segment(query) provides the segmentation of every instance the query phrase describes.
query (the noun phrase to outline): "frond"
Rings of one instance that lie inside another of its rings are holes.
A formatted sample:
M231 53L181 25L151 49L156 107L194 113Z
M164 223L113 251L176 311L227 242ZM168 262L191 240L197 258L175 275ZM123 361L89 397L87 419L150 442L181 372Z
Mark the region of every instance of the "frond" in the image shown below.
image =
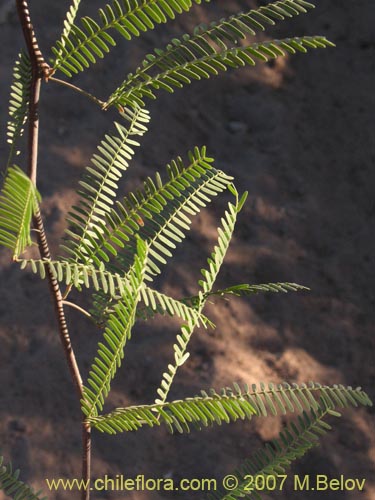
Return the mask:
M38 204L40 197L34 185L23 171L17 165L9 168L0 197L0 244L12 250L15 259L22 254L26 247L32 243L30 232L31 221L33 216L38 210Z
M313 37L298 37L252 43L247 46L240 46L228 47L223 41L218 45L210 45L203 36L197 40L182 40L174 39L165 51L158 50L158 61L155 65L157 71L149 71L147 63L144 67L139 69L135 76L131 74L109 98L106 103L105 108L115 104L126 105L132 103L139 105L144 105L144 98L156 98L155 91L162 89L172 93L177 88L181 88L195 80L207 79L229 68L238 68L248 65L253 66L260 61L264 62L298 52L306 53L308 49L326 48L334 45L324 37L315 36Z
M66 44L66 40L68 39L78 12L81 0L73 0L71 5L67 12L66 17L64 21L64 27L62 35L60 41L56 43L61 47L59 56L57 56L56 60L56 64L59 64L59 60L62 56L62 50Z
M101 312L100 319L94 307L93 319L98 324L105 322L115 310L113 301L122 301L125 291L131 288L129 273L122 275L108 271L103 264L98 270L94 266L64 261L56 261L41 259L37 260L31 259L18 260L21 265L21 269L29 268L34 274L38 274L43 280L47 276L46 269L49 268L57 281L66 285L72 285L80 291L84 287L93 289L101 294L95 296L95 300L100 301ZM180 301L142 284L140 289L142 305L137 309L136 319L149 319L157 314L175 316L185 321L196 321L199 326L214 326L208 318L194 308Z
M114 377L121 364L124 354L124 348L131 335L131 331L135 322L137 305L140 299L141 291L147 259L147 245L139 238L137 248L137 253L134 260L134 264L129 272L129 280L130 284L129 288L125 289L122 295L122 300L115 305L113 313L110 315L107 326L104 333L104 343L99 341L97 356L92 364L88 379L87 385L84 389L84 396L81 402L82 406L82 410L87 417L91 417L98 414L98 410L102 410L105 399L109 393L111 381Z
M13 470L12 463L4 463L4 458L0 455L0 490L3 490L6 495L17 500L46 500L48 497L41 497L41 491L37 492L34 492L33 489L19 479L20 470Z
M64 39L66 39L69 35L72 29L76 16L77 16L81 0L73 0L71 5L67 12L66 17L64 21L64 29L62 34L62 38L61 42L64 47Z
M9 107L9 120L7 126L7 141L10 145L10 150L8 162L8 168L15 152L16 142L23 134L24 130L24 126L27 120L30 93L31 77L31 66L29 58L24 51L21 51L16 61L13 72L13 82L11 86L10 102Z
M143 405L117 409L108 415L93 417L88 420L92 426L103 432L114 434L118 432L137 430L144 426L152 427L161 423L165 424L170 431L189 432L192 424L200 430L201 426L233 422L239 419L251 418L256 414L255 410L242 394L230 394L224 389L220 395L213 390L210 395L205 393L200 396L166 403L157 403L150 405Z
M201 271L205 279L198 282L204 291L199 293L199 298L195 305L198 312L202 313L204 307L209 293L210 293L225 257L234 229L237 217L246 199L247 193L245 193L240 199L233 185L229 187L236 198L235 204L229 203L228 208L221 220L222 227L218 229L218 244L208 260L209 270L203 270ZM177 336L177 342L173 345L174 353L174 363L168 365L167 370L164 374L159 388L157 390L158 398L155 403L162 404L166 401L175 376L179 368L186 362L190 355L187 349L193 333L197 325L197 321L189 321L182 326L180 332Z
M359 388L354 389L350 386L346 387L342 385L324 386L318 383L312 383L307 384L290 384L286 383L274 385L270 383L267 388L266 384L260 383L258 388L255 383L251 387L245 386L245 392L247 393L249 400L256 410L257 414L266 417L270 415L276 416L280 413L284 415L288 412L300 412L319 409L319 402L322 398L329 409L341 408L356 407L359 405L366 406L372 406L372 403L366 393ZM236 384L234 389L239 390Z
M200 4L202 0L113 0L111 4L107 4L99 12L100 20L96 21L89 17L83 17L80 21L80 25L71 23L69 34L63 37L52 50L56 58L53 69L61 71L70 77L74 74L81 72L95 62L99 58L103 58L116 43L111 33L116 32L129 41L134 37L139 37L142 33L154 28L158 24L165 23L170 19L174 19L176 15L189 11L194 4Z
M148 320L152 318L156 315L166 315L175 316L187 322L197 320L199 325L206 327L214 328L215 326L206 316L199 312L194 308L177 299L171 297L157 291L143 284L141 291L141 302L137 309L136 316L137 319ZM93 294L92 307L90 310L90 314L97 326L102 327L106 324L110 315L113 311L116 300L122 300L119 296L112 297L102 291L98 293Z
M158 292L149 287L143 287L142 290L152 294L150 300L144 300L142 305L137 309L137 317L146 320L153 318L156 314L176 316L186 321L193 319L190 308L195 308L196 313L202 297L205 300L215 296L221 297L232 296L247 296L264 292L279 293L287 293L291 291L303 291L310 290L309 288L295 283L270 283L258 285L240 284L210 292L201 296L197 295L178 299L174 299ZM90 311L95 321L98 325L102 325L107 319L108 315L112 310L111 297L102 292L93 296L93 305ZM214 328L215 326L207 317L202 314L202 325ZM185 307L188 307L188 313L186 313ZM115 299L120 297L112 296Z
M239 419L243 420L255 417L266 416L269 412L274 415L279 412L283 413L287 411L300 413L313 411L319 413L323 407L333 411L336 407L343 408L360 405L369 406L371 402L366 394L360 389L353 389L349 387L337 386L329 387L311 383L309 387L305 385L285 384L276 386L270 385L267 391L263 385L259 391L255 385L251 391L247 385L242 388L235 384L233 388L226 388L217 393L213 388L208 392L202 391L200 396L176 401L120 408L106 415L89 417L88 422L94 427L103 432L114 434L118 432L137 430L144 426L152 427L161 423L166 424L170 431L189 432L192 424L198 429L215 424L229 423Z
M240 198L234 186L232 184L231 189L236 198L235 204L229 203L228 208L221 220L221 227L218 228L218 243L215 247L211 255L207 261L208 265L208 269L202 269L201 273L205 279L198 281L203 291L203 296L210 293L214 284L223 262L233 235L237 217L243 206L246 200L248 192L245 192Z
M199 326L208 327L206 326L214 327L213 323L200 311L183 303L182 301L175 299L167 295L157 291L147 286L143 285L141 289L141 293L142 303L137 311L137 317L145 320L153 317L157 314L164 315L166 314L177 317L188 323L195 323Z
M149 80L155 69L164 71L173 67L178 71L178 67L185 63L196 59L200 52L199 47L205 49L208 54L214 54L212 44L216 45L218 50L228 50L230 45L234 44L250 35L255 35L258 30L264 31L268 25L275 25L277 21L281 21L306 12L315 6L303 0L282 0L245 12L241 12L208 25L202 24L195 28L193 36L186 34L180 39L174 38L167 46L165 50L155 49L154 54L148 54L133 74L129 74L123 85L123 90L135 87L139 83ZM200 55L206 56L205 52Z
M148 243L149 251L148 268L146 272L146 280L152 280L160 271L160 266L165 264L175 248L185 237L185 233L190 229L191 217L195 215L217 195L226 189L232 178L217 170L212 165L213 159L207 156L205 146L201 149L196 148L189 155L190 164L186 168L180 157L167 166L168 181L164 183L158 173L153 180L149 177L144 184L144 189L132 193L117 204L116 208L111 210L103 223L98 224L97 239L90 239L90 245L82 246L86 254L76 252L79 258L83 259L85 255L97 265L102 261L109 262L111 255L116 257L115 268L118 272L123 269L127 269L131 263L134 255L136 244L136 235Z
M103 328L106 324L108 320L109 316L113 311L114 303L114 299L110 296L101 291L96 293L93 293L91 301L91 306L89 312L94 321L99 328Z
M265 292L280 293L287 293L291 291L304 291L311 290L307 287L293 283L283 282L285 283L271 283L254 285L248 284L240 284L203 294L203 298L207 299L214 296L223 297L234 295L235 296L247 296ZM198 304L201 299L199 295L181 299L182 302L194 306Z
M92 288L97 291L102 291L112 297L117 298L121 297L127 287L129 287L129 280L127 275L109 272L103 264L97 268L88 264L83 264L62 260L28 259L19 260L22 269L29 268L34 274L38 274L43 279L45 279L47 266L51 271L58 282L73 286L80 290L84 287L88 288Z
M285 20L306 13L310 10L316 8L313 4L304 0L279 0L246 12L241 12L222 19L212 22L208 25L202 24L195 28L193 37L185 35L184 40L189 40L198 41L202 36L211 41L219 45L223 43L237 43L239 40L244 39L248 36L255 36L257 31L265 31L267 26L274 26L276 22Z
M208 496L208 500L236 500L244 497L255 500L261 500L261 497L256 488L251 489L250 484L249 477L266 476L273 476L277 477L284 474L292 463L302 457L310 450L318 445L319 439L333 428L324 420L329 416L341 417L341 414L326 407L323 400L320 408L316 410L305 411L298 416L297 423L292 423L286 426L280 434L278 439L273 440L262 448L252 454L252 458L247 460L236 470L231 475L235 476L238 480L238 486L229 492L224 490L218 491Z
M115 123L117 134L106 135L98 148L98 153L94 154L90 166L86 167L85 174L80 182L81 187L79 204L70 212L68 220L70 227L66 232L70 239L64 248L73 256L73 260L90 263L92 251L96 246L95 240L100 239L105 226L105 218L111 211L118 188L118 183L124 171L128 168L129 162L134 154L134 147L140 146L138 142L134 140L132 136L141 136L145 133L147 124L150 120L148 111L137 107L133 110L128 109L121 115L130 122L128 129L119 123Z

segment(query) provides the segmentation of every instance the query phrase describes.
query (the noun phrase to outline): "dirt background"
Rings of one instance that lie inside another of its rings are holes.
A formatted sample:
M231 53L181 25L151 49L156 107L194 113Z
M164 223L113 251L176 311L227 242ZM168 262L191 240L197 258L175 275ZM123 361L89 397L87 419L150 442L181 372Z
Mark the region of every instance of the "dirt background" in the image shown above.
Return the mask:
M219 388L235 380L239 382L316 380L325 383L361 385L374 397L375 368L374 359L375 152L374 129L375 103L375 3L371 0L326 0L312 13L278 25L270 34L277 37L306 34L323 34L335 42L338 48L315 52L228 74L160 98L149 106L153 118L149 130L126 178L125 190L136 187L146 176L162 168L169 159L205 143L219 166L233 175L239 188L250 192L249 200L240 217L234 241L219 281L220 286L244 282L292 281L309 286L312 292L219 302L208 310L218 329L196 332L191 344L191 358L178 375L172 397L192 396L201 388ZM79 476L80 466L80 441L79 412L59 343L46 283L10 264L8 252L2 252L0 276L0 443L4 454L21 468L23 477L55 499L77 498L77 494L60 492L52 495L45 490L44 478ZM163 429L145 430L115 438L95 433L93 441L93 476L114 475L185 478L210 477L221 479L262 443L276 436L283 421L261 419L184 436L169 436ZM75 185L103 133L110 128L115 115L100 113L90 102L59 86L46 85L42 97L39 187L44 199L43 209L53 252L65 226L65 214L75 199ZM293 492L291 477L283 491L272 497L283 499L323 498L333 500L375 499L375 443L373 410L346 413L332 434L293 469L292 473L366 478L365 492ZM140 324L127 348L125 362L114 383L109 405L151 402L166 363L171 359L171 346L178 324L165 317L152 323ZM190 14L131 43L120 42L112 54L88 73L73 80L103 98L152 46L163 46L172 35L191 30L196 23L249 7L253 2L229 0L195 7ZM215 241L217 223L227 201L223 195L197 218L183 248L165 272L159 286L178 297L196 292L199 273ZM22 43L12 3L1 0L0 48L1 131L6 129L8 88L13 62ZM34 0L31 11L44 49L58 37L67 1ZM101 334L76 312L69 311L73 342L85 376ZM200 493L168 494L140 492L124 495L128 499L199 498ZM109 492L92 498L123 499L123 494ZM94 0L82 11L93 13L103 2ZM7 154L5 142L1 142L2 165Z

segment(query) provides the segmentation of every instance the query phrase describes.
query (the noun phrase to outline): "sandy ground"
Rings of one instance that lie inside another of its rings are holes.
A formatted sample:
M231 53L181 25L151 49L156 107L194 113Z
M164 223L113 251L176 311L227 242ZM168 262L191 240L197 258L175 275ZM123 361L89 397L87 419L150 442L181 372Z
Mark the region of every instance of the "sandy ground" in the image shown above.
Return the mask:
M337 44L337 48L288 59L254 69L244 69L160 98L150 105L152 121L123 189L133 188L172 158L204 143L220 167L234 176L238 187L250 193L218 285L222 286L243 282L293 281L312 287L309 293L257 297L218 303L207 311L218 326L215 331L197 331L191 346L191 360L181 369L171 397L193 396L201 388L226 386L229 382L308 381L361 385L374 397L374 304L375 206L374 199L375 33L373 29L375 6L371 0L325 0L314 13L280 25L272 33L275 37L306 34L324 34ZM78 476L80 468L80 443L79 412L58 340L46 283L10 264L7 252L2 252L0 276L0 447L22 472L22 476L37 487L45 488L44 478ZM182 478L213 477L220 480L262 443L278 435L282 421L261 419L184 436L170 436L163 430L146 430L116 438L94 433L93 476L115 475ZM74 187L98 140L111 126L114 114L101 114L90 102L51 84L45 87L41 109L41 140L39 186L44 199L43 209L54 254L65 226L66 212L76 198ZM373 411L348 411L330 436L294 468L291 473L366 478L365 492L293 492L291 476L274 498L302 500L312 498L335 500L375 499L375 444ZM109 406L151 402L166 363L171 359L171 346L178 324L166 317L151 323L140 324L127 348L125 364L114 382ZM197 22L248 7L252 2L229 0L198 7L190 15L131 44L120 42L115 51L90 72L76 79L77 84L104 97L154 44L161 46L173 35L191 29ZM184 245L165 272L159 286L176 297L196 292L199 272L214 243L217 224L226 202L224 195L198 217ZM11 68L22 41L14 13L2 2L0 33L1 59L0 71L1 127L5 128ZM67 1L51 2L41 0L32 2L32 13L45 48L57 37ZM68 314L73 339L84 374L88 371L100 334L75 311ZM128 493L126 499L201 498L200 493ZM57 500L77 498L77 494L60 492L47 496ZM123 499L123 494L107 492L92 498ZM103 3L95 0L86 11L92 12ZM1 142L1 155L6 158L5 142Z

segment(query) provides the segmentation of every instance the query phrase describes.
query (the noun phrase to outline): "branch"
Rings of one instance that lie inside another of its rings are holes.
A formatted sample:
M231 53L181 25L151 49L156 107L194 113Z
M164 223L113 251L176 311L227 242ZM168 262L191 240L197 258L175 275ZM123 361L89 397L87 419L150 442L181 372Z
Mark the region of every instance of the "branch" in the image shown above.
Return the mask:
M88 98L103 109L105 105L105 102L99 99L93 95L86 91L70 83L60 79L51 76L48 81L52 81L61 85L63 85Z
M37 178L38 152L39 122L39 104L42 76L48 79L52 71L44 59L38 45L30 18L27 0L16 0L17 11L23 32L32 67L32 74L30 94L29 118L28 153L28 176L36 186ZM71 342L65 315L62 296L59 284L52 272L51 266L47 266L47 273L52 300L54 304L59 328L59 334L72 379L80 401L83 396L83 384L79 369ZM91 430L87 423L82 424L83 439L82 479L88 481L90 477L90 462ZM40 212L38 211L34 218L34 225L37 230L39 251L42 259L50 260L51 256L43 222ZM90 500L90 489L82 490L82 500Z
M28 174L33 183L36 184L37 176L38 150L39 124L39 104L42 74L42 70L41 61L44 61L37 44L31 23L27 3L25 0L16 0L17 8L32 66L31 94L29 112L28 168ZM73 379L80 399L82 394L82 381L71 344L64 312L61 293L59 285L50 268L48 266L47 271L49 279L50 287L58 318L60 330L60 335ZM38 241L38 246L42 259L51 259L51 256L42 219L40 212L35 215L34 223L37 229Z
M86 316L90 318L92 318L92 315L84 309L77 304L71 302L66 300L63 300L63 304L77 310Z
M47 81L49 77L54 71L45 60L39 48L31 20L28 4L28 0L16 0L16 5L19 18L28 50L33 69L44 76Z

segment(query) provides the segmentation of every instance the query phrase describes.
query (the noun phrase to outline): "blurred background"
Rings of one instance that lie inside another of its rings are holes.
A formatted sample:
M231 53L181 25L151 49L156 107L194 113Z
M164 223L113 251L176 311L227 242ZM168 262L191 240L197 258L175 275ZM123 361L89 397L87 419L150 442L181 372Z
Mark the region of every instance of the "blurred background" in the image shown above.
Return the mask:
M313 12L282 23L261 38L322 34L337 44L337 48L318 51L228 73L209 81L199 82L172 95L160 93L157 101L148 103L153 120L121 188L121 193L134 188L177 155L184 155L196 145L207 145L209 154L216 158L216 166L233 175L238 189L250 191L225 265L217 286L229 286L237 283L296 282L312 288L310 292L256 296L246 299L218 300L206 310L218 327L214 330L196 332L191 343L191 358L179 372L171 397L181 398L211 387L219 388L235 381L241 383L314 381L362 386L374 398L375 365L374 361L375 149L374 123L375 109L375 3L371 0L324 0ZM55 500L76 498L78 494L46 491L44 478L77 477L80 472L80 414L58 338L47 283L9 263L9 253L0 253L0 446L7 458L23 471L21 476ZM130 477L223 478L263 443L277 436L284 419L259 419L181 436L171 436L163 429L151 429L114 437L93 433L93 477L121 474ZM44 85L41 106L39 188L43 197L43 210L53 253L58 255L58 242L66 225L66 213L75 201L77 182L101 138L117 117L112 111L101 113L93 104L65 88L51 84ZM291 473L366 478L365 492L324 492L325 500L375 499L375 451L374 412L349 410L322 444L294 467ZM163 47L171 37L191 31L196 24L263 4L255 1L222 0L203 5L131 43L120 40L115 50L91 70L74 78L73 82L104 99L154 46ZM172 345L179 323L165 317L152 322L139 324L126 350L125 362L114 382L108 407L152 402L166 364L172 359ZM165 271L159 287L177 297L196 293L200 270L215 244L216 228L228 200L223 195L197 217L185 242ZM9 87L14 61L23 43L13 3L0 0L0 82L1 154L3 166L8 153L5 141ZM30 1L36 31L45 52L60 35L63 16L70 2ZM72 340L85 376L101 333L76 311L68 311ZM199 498L200 494L133 492L125 498L140 500ZM321 496L316 492L293 492L291 480L271 498L299 500ZM82 2L82 13L94 16L103 1ZM106 492L92 498L122 499L123 493Z

